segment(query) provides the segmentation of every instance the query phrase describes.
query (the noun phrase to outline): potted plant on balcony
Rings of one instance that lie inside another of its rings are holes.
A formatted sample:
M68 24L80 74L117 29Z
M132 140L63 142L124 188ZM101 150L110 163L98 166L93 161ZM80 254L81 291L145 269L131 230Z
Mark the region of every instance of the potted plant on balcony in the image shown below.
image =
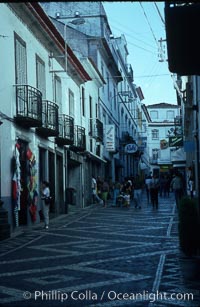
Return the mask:
M179 205L179 212L178 210L179 218L179 225L178 223L179 237L180 247L183 252L186 256L192 256L197 254L200 247L200 227L198 209L198 199L196 198L190 198L187 196L181 199Z

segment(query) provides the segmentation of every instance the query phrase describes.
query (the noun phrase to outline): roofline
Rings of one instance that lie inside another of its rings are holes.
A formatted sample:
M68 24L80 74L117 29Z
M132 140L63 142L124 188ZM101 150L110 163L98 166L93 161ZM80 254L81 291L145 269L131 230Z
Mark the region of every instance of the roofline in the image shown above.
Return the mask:
M38 20L42 26L54 41L61 52L65 53L65 42L63 38L54 25L50 19L46 14L38 2L24 2L24 4L35 16ZM69 62L76 68L77 72L84 81L91 81L92 79L86 71L82 65L69 46L67 44L67 54Z
M159 109L161 108L165 109L164 108L168 109L173 108L179 109L180 107L180 106L176 104L172 104L163 102L159 103L153 104L152 105L148 105L145 107L150 108L157 109L155 108Z

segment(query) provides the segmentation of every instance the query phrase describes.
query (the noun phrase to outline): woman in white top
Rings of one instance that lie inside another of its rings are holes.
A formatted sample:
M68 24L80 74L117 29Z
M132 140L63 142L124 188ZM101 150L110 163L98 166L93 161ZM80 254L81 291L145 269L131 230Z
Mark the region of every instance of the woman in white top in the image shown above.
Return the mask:
M42 184L42 195L41 199L43 200L43 212L45 225L45 229L48 229L49 225L49 212L50 204L50 200L48 201L45 200L48 198L50 198L50 194L49 183L47 181L43 181Z

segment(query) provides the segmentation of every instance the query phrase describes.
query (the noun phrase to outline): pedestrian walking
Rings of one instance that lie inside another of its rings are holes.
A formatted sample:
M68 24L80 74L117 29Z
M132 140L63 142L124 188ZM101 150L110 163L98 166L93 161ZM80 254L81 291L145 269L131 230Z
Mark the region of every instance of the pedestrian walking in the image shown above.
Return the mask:
M93 203L97 201L99 204L103 204L103 200L98 196L97 191L97 182L95 177L93 174L92 179L91 185L92 191L92 201Z
M164 196L165 198L165 191L166 177L162 174L160 177L160 184L159 191L160 193L159 192L160 197Z
M121 185L120 182L115 182L114 186L113 195L113 206L117 206L117 199L120 194L121 189Z
M137 174L136 174L134 182L134 197L136 204L135 203L135 208L137 208L141 209L142 207L142 203L141 199L142 195L142 190L144 186L144 182L141 177Z
M44 218L45 225L45 229L48 229L49 227L49 213L51 200L50 193L49 183L47 181L43 181L42 183L42 187L41 194L42 194L41 198L43 201L42 209Z
M166 177L167 179L165 187L166 192L166 196L169 197L170 191L171 178L168 174Z
M177 172L173 178L170 185L172 190L174 191L175 198L177 209L179 205L179 203L180 201L183 196L184 192L183 194L183 181L182 176L181 174Z
M153 208L159 209L158 208L158 196L160 184L159 185L159 180L156 175L153 175L153 176L150 183L150 192L151 200Z
M147 176L146 176L145 181L145 185L146 191L147 199L148 205L150 201L150 186L151 180L152 178L150 174Z
M194 180L192 176L191 175L188 181L188 186L190 197L193 198L194 196Z
M101 196L101 197L103 201L103 207L107 207L107 203L109 190L109 185L107 181L105 180L104 180L102 185Z

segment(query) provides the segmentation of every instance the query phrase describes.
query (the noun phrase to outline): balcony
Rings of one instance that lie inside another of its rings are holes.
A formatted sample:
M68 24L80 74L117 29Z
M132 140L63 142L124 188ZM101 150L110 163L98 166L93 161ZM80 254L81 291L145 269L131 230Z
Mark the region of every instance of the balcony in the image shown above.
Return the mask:
M59 118L59 132L57 137L56 138L56 143L59 145L72 145L74 142L74 120L72 117L62 114Z
M73 145L70 146L70 150L74 151L75 152L82 152L86 150L86 141L85 132L85 128L84 128L80 126L75 125L74 128L74 141Z
M55 103L47 100L43 100L42 103L42 126L38 128L37 129L38 134L42 135L44 137L58 136L59 131L58 122L58 105Z
M42 124L42 93L37 89L31 86L27 85L16 85L16 111L15 122L27 128L34 127L40 127Z
M96 119L91 118L90 120L89 118L89 135L94 138L97 140L95 141L102 142L103 140L103 124L99 119L95 118Z

